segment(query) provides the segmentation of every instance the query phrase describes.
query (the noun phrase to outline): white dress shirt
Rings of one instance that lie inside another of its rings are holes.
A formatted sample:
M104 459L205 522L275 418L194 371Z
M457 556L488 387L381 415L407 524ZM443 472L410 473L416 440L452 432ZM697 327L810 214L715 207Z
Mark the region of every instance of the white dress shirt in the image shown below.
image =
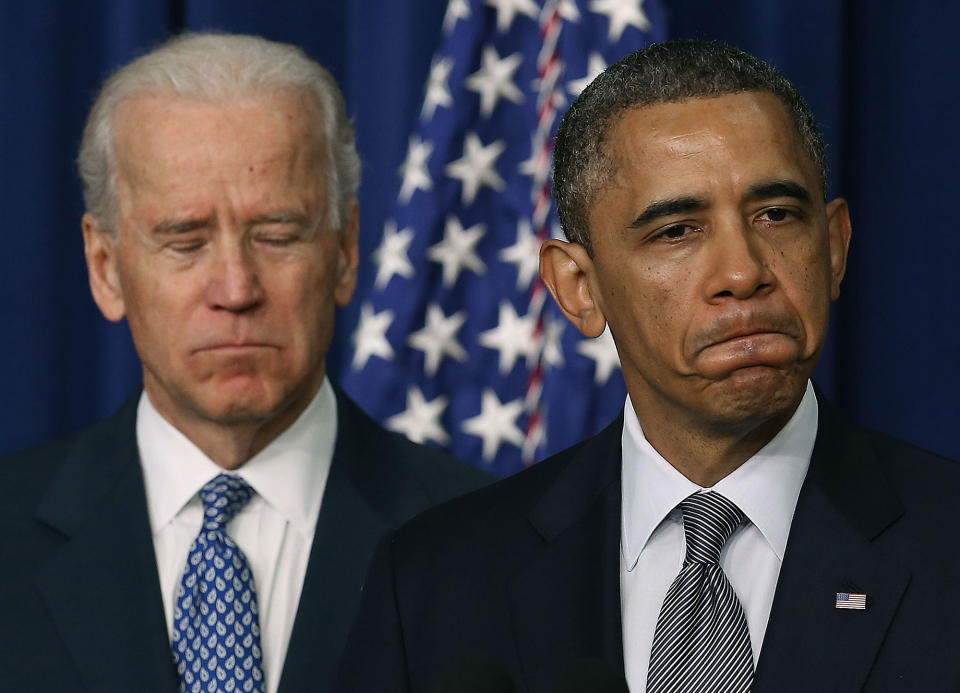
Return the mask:
M336 399L330 382L326 379L315 397L291 426L235 472L256 491L251 500L228 524L227 531L251 563L257 596L264 669L267 693L277 690L304 579L321 502L332 459L337 428ZM189 548L201 528L202 504L196 493L209 481L223 471L155 409L145 391L138 405L136 432L145 483L148 507L169 635L172 636L175 594L185 566Z
M622 438L622 477L621 600L624 662L627 681L631 691L645 691L650 655L659 614L668 589L680 571L686 551L681 512L675 507L687 496L702 489L667 462L647 441L628 395L626 402ZM755 665L761 649L797 499L809 465L817 431L818 405L810 382L798 408L784 428L754 456L711 488L738 505L748 520L737 529L725 545L719 562L743 606L748 625Z

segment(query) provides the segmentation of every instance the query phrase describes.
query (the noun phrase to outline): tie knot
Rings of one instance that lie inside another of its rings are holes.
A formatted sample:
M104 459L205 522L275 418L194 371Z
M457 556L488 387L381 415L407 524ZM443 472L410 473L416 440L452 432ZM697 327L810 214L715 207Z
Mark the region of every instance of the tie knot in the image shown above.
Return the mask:
M241 477L225 474L220 474L201 488L199 494L204 506L204 529L209 530L221 530L251 498L253 494L253 490Z
M684 564L697 563L705 564L718 563L723 546L745 517L742 511L733 503L722 495L712 492L692 494L679 504L683 517L683 523L686 542L686 553Z

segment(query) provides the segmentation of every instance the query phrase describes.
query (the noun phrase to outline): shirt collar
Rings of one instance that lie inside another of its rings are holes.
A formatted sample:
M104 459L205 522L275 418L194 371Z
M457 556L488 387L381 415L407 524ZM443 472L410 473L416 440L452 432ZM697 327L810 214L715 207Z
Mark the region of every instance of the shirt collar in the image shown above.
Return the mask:
M771 441L747 461L712 487L736 504L759 530L777 556L782 561L798 496L808 468L817 432L818 406L812 384L808 381L806 392L793 416ZM703 488L688 479L662 457L647 441L628 395L626 399L622 440L622 495L623 501L622 550L625 565L631 570L636 566L640 553L655 530L681 500Z
M310 403L293 423L256 455L242 465L235 473L249 483L256 493L300 531L309 535L314 529L333 455L337 426L336 398L329 380L325 378L322 385ZM138 405L136 430L151 525L154 532L171 522L207 482L223 471L192 442L158 412L144 390Z

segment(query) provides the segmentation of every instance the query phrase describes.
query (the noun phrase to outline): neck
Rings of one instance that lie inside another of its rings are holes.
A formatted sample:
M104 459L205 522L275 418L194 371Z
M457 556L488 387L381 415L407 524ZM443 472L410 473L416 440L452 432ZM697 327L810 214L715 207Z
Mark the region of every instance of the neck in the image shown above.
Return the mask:
M706 422L675 416L675 411L665 416L663 411L653 407L645 407L630 397L646 438L659 454L687 478L700 486L709 488L741 466L774 438L790 419L799 404L799 399L786 409L746 421L732 422Z
M261 451L281 433L283 429L275 431L271 430L270 421L225 425L210 422L193 423L187 430L173 422L171 422L217 465L226 470L236 470Z
M236 470L265 448L288 428L306 408L319 390L319 385L292 398L274 410L249 416L215 417L194 407L176 406L164 392L150 387L151 381L145 378L145 389L155 409L217 465L226 470Z

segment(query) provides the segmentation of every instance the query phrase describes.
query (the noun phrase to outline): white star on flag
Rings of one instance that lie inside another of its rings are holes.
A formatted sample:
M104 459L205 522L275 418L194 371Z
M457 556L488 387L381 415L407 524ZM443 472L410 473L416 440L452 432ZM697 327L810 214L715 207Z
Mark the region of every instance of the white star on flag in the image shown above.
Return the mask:
M538 139L535 132L532 137L531 148L531 154L527 159L519 163L518 169L522 174L530 176L536 180L543 180L549 173L551 162L550 152L544 147L538 145Z
M410 346L424 352L424 371L431 376L436 373L444 356L448 356L462 362L466 359L466 352L456 338L457 333L467 318L464 311L457 312L448 317L444 315L442 308L436 303L432 303L427 306L425 327L409 335L407 342Z
M480 109L483 116L487 117L492 114L500 98L505 98L514 103L521 103L523 99L523 94L513 82L513 75L522 61L522 54L518 52L501 59L493 46L488 45L483 48L480 69L468 77L466 81L467 88L478 93L480 97Z
M508 31L517 13L536 19L539 9L533 0L486 0L487 5L495 7L497 12L497 25L498 31L503 32Z
M626 26L633 26L644 32L649 31L651 24L642 9L643 0L592 0L589 7L590 11L599 14L606 14L609 21L609 41L614 42L619 41Z
M562 345L562 336L567 323L561 319L547 319L544 324L543 343L543 353L542 358L545 365L549 367L562 367L564 364L564 359Z
M500 373L507 374L512 370L518 356L525 356L529 364L536 358L539 345L534 335L536 325L535 316L531 315L520 317L510 301L501 301L499 308L499 318L497 326L481 333L478 340L482 345L500 351L499 366Z
M462 184L461 197L464 205L472 204L480 187L485 185L499 191L505 187L505 182L495 170L495 163L506 147L502 140L497 140L485 147L475 132L468 132L465 138L463 156L447 165L445 170L448 176L461 180Z
M560 0L558 4L558 12L561 18L570 22L579 22L581 18L579 10L576 4L575 0Z
M402 177L402 183L399 198L402 202L408 202L416 189L427 191L432 190L433 184L427 168L427 162L433 150L433 143L421 141L418 135L414 134L409 137L407 154L399 171Z
M482 392L481 413L462 422L462 430L467 433L482 438L482 457L487 462L493 461L502 443L506 442L518 447L523 444L524 435L515 422L523 410L523 400L519 399L503 404L492 389L486 388Z
M378 266L375 282L375 287L382 290L394 275L399 275L408 279L412 278L415 273L408 256L408 249L414 235L413 229L408 228L398 231L396 225L393 221L389 221L385 224L383 237L381 243L371 256Z
M357 327L351 338L355 348L351 366L355 371L363 368L371 356L377 356L385 360L391 360L394 355L393 349L386 337L386 332L394 318L394 311L386 310L376 314L371 305L367 303L362 305Z
M462 269L469 269L478 274L486 272L486 266L476 253L475 248L480 239L485 234L485 228L481 223L464 230L458 218L450 216L446 221L443 240L428 249L427 254L429 259L441 264L443 268L443 283L447 288L454 286Z
M343 358L340 383L372 417L411 438L446 447L451 453L504 477L602 430L621 410L626 393L609 333L597 340L585 340L563 314L538 275L539 247L548 238L563 238L552 196L551 162L559 122L571 100L609 61L666 38L663 0L444 0L446 12L434 17L444 29L432 61L418 65L425 84L420 105L388 177L399 167L391 206L373 235L358 290L370 292L356 304L363 328L356 336L360 352Z
M523 290L529 287L532 280L537 274L539 267L539 253L541 242L533 232L531 225L526 218L521 218L517 226L517 240L515 244L501 250L497 256L502 260L515 264L517 268L517 290Z
M431 119L438 106L449 107L454 103L447 84L448 79L455 62L449 58L433 59L429 74L423 106L421 110L421 117L426 120Z
M459 19L466 19L470 17L470 9L467 0L450 0L447 6L443 21L442 28L443 33L448 33L455 25Z
M594 380L596 384L601 385L607 381L614 370L620 367L620 359L608 325L602 334L594 339L582 339L576 347L579 353L595 361L595 367Z
M448 397L440 395L428 403L418 386L410 386L407 391L406 409L399 413L388 418L384 423L389 429L404 435L410 440L417 443L432 441L445 446L451 439L440 423L440 418L448 403Z
M577 97L607 66L606 62L600 54L596 53L590 53L588 60L587 74L581 79L567 81L567 88L572 97Z

